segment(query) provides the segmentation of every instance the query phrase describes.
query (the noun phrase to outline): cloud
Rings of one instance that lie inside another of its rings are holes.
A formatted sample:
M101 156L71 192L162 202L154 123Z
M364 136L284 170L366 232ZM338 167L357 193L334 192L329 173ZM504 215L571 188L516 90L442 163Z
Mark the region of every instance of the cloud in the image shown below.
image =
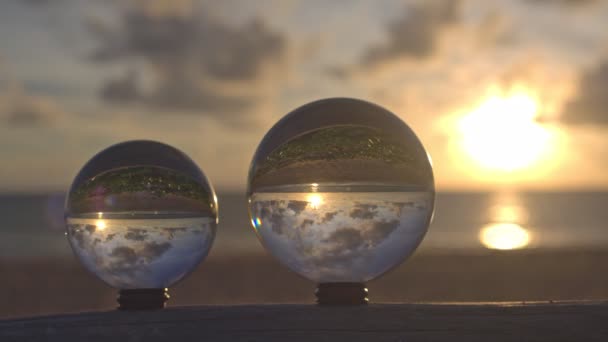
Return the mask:
M146 239L147 237L147 232L145 229L129 228L128 229L127 233L125 233L124 238L128 240L138 241L142 241Z
M380 243L386 239L395 229L399 227L401 221L394 219L396 220L375 222L370 230L366 231L364 238L369 241L372 246L374 246Z
M385 44L372 47L363 55L362 64L369 67L379 65L385 62L400 58L425 59L430 57L435 53L440 36L447 27L458 22L461 1L441 0L435 0L416 3L407 7L404 15L388 25L387 40Z
M608 64L608 59L594 68L584 73L579 82L578 91L578 95L565 105L561 118L563 122L574 124L591 124L608 125L608 95Z
M115 28L93 21L89 26L99 45L90 58L96 63L122 63L129 66L137 65L147 79L143 81L135 70L130 70L120 77L108 80L101 89L100 96L104 101L123 104L137 103L160 109L166 108L200 112L225 119L248 110L258 102L260 97L258 83L273 75L272 70L281 64L286 50L286 40L282 35L269 29L261 19L253 19L240 26L231 25L207 14L203 11L152 11L143 4L126 9Z
M330 252L331 255L337 254L341 255L345 253L349 253L355 251L362 246L364 242L363 238L359 229L352 228L348 227L349 228L342 228L332 232L325 242L329 242L333 245Z
M51 100L45 97L26 94L22 89L12 89L0 94L0 121L12 126L19 127L27 127L52 124L55 121L65 116L65 113Z
M511 18L510 18L502 12L496 11L491 11L480 20L475 30L477 45L481 48L492 48L498 46L507 46L512 45L517 42L518 37L512 26Z
M16 0L16 2L19 2L23 4L38 6L39 5L50 5L58 1L54 0L52 1L50 0Z
M331 221L338 213L338 211L333 211L335 212L329 212L325 213L321 222L321 223L325 223Z
M600 1L596 0L527 0L527 2L534 4L550 5L559 6L583 6L597 3Z
M138 253L140 257L144 258L148 263L155 259L161 256L172 247L171 243L167 242L160 243L154 242L149 243L145 244L144 248Z
M120 78L109 80L102 88L100 94L101 98L107 102L124 103L138 101L142 99L137 84L137 77L135 73L131 71Z
M298 215L308 206L308 202L307 201L303 201L291 200L293 201L289 201L287 208L288 208L294 211L296 215Z
M119 246L111 250L113 251L108 255L113 258L113 263L112 261L113 266L120 267L129 267L126 265L134 265L138 258L137 254L134 249L124 246Z
M357 204L354 208L350 213L350 217L354 219L373 219L376 215L376 210L378 206L377 205L361 204Z

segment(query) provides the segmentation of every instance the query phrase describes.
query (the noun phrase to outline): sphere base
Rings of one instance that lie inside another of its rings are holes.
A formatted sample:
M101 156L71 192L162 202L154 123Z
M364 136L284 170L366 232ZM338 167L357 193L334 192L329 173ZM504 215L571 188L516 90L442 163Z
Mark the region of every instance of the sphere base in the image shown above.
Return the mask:
M120 290L116 301L119 303L118 310L156 310L163 309L170 297L167 288L162 288L158 289L126 289Z
M337 283L323 283L319 284L315 291L315 294L317 298L317 304L324 306L341 305L364 305L368 304L368 290L364 283L335 282Z

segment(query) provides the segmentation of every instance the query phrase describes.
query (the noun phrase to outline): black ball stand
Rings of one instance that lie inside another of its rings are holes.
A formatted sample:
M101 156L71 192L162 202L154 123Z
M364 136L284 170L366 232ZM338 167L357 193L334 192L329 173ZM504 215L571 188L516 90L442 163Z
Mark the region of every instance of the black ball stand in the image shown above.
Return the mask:
M170 297L167 288L163 288L159 289L126 289L120 290L117 298L118 304L119 302L118 310L154 310L163 309L166 303Z
M356 283L339 282L335 283L320 283L315 291L318 304L324 306L353 305L364 305L368 304L368 290L363 283Z

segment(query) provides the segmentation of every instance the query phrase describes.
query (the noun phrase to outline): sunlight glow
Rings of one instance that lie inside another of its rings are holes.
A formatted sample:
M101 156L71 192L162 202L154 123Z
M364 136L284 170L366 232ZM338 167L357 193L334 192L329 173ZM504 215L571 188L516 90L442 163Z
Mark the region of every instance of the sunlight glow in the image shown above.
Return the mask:
M521 224L526 222L528 219L528 214L525 208L519 205L498 205L490 208L490 212L492 219L496 222L516 222Z
M527 168L538 162L550 152L552 141L551 132L535 120L538 113L538 101L524 89L507 95L497 93L489 96L473 110L461 118L457 124L460 135L460 144L465 153L475 161L481 167L492 170L511 171Z
M97 228L97 229L102 230L104 230L106 228L106 224L104 220L100 219L98 219L95 224Z
M313 209L318 209L321 204L323 203L323 199L321 195L317 194L310 194L307 198L308 203L309 201L309 206Z
M519 249L527 246L531 242L530 233L520 225L515 223L494 223L486 226L482 229L479 235L479 239L484 246L490 249L507 250Z

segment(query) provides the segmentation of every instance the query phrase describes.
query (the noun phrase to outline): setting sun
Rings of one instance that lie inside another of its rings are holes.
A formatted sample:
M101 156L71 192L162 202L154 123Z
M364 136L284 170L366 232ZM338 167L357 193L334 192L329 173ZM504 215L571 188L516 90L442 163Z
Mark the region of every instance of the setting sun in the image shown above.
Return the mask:
M321 195L317 194L310 194L307 198L309 205L312 209L318 209L321 204L323 203L323 199Z
M106 227L106 222L104 220L100 219L99 219L97 220L96 220L95 224L98 230L104 230Z
M523 91L510 94L492 94L485 99L474 109L462 117L457 124L460 135L460 145L464 152L479 166L486 169L498 171L513 171L527 168L538 162L549 153L551 142L551 132L536 121L538 113L538 102L533 96Z

